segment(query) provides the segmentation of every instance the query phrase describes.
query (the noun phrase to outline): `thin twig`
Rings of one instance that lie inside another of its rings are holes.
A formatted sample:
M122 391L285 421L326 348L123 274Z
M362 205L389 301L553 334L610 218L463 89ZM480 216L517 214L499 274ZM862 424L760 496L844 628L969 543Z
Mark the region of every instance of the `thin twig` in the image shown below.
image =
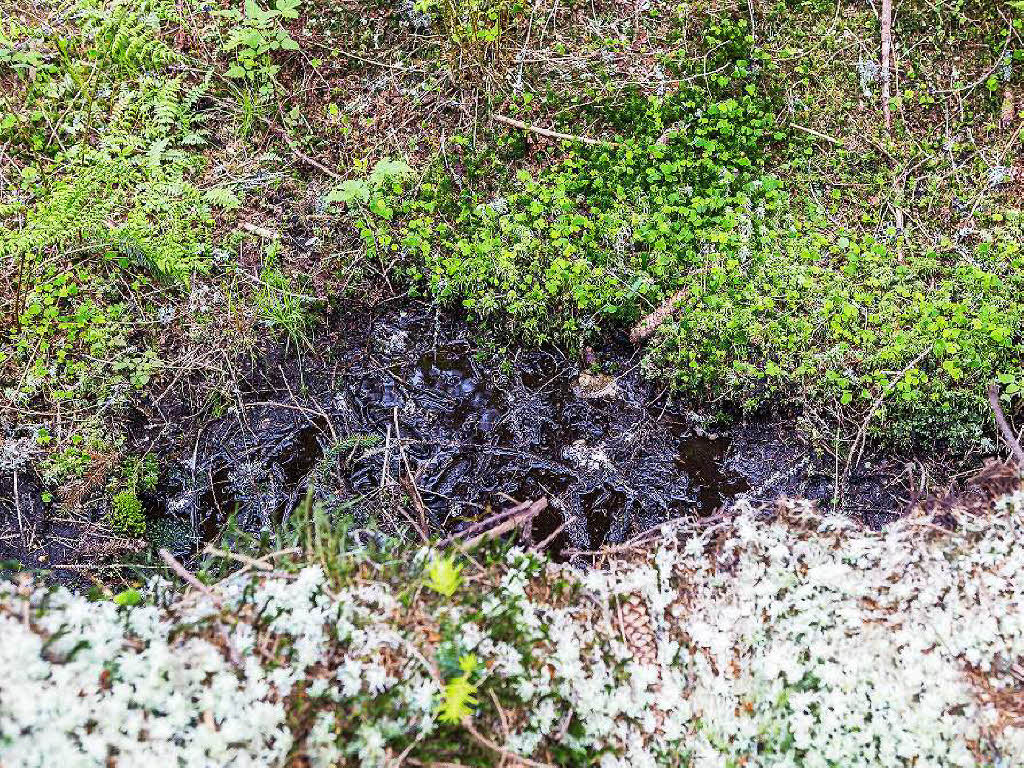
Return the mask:
M266 561L273 556L288 554L295 554L303 551L299 548L292 548L284 550L257 559L242 554L221 550L213 546L208 544L203 551L209 554L221 558L234 560L245 565L267 571L275 569L272 565Z
M405 466L405 477L399 468L399 483L410 496L419 516L418 528L422 541L429 542L429 535L426 508L419 490L416 486L413 472L402 442L399 426L398 413L398 408L394 407L392 414L400 460Z
M492 119L498 122L546 137L551 138L572 141L578 141L588 145L597 146L614 147L619 145L616 142L562 133L530 125L516 119L497 114L492 114Z
M438 542L438 546L442 548L451 544L458 539L465 539L494 526L510 517L520 513L528 508L532 503L528 501L518 504L471 525L467 528L457 533L450 535Z
M264 118L264 121L270 130L284 140L293 154L300 160L310 166L319 170L335 180L340 181L345 180L342 176L308 155L302 152L284 129Z
M213 603L219 607L222 603L221 598L212 591L196 577L192 574L177 560L173 556L168 550L161 548L158 553L168 566L181 578L191 586L204 594L211 599Z
M531 551L543 552L562 532L568 525L570 519L564 519L562 523L549 535L546 538L530 547Z
M532 768L555 768L557 767L549 763L539 762L510 751L488 739L479 732L473 725L471 720L468 716L462 719L462 726L468 731L472 738L482 745L514 761L516 764L530 766Z
M1014 457L1018 464L1019 468L1024 469L1024 450L1011 428L999 401L1000 395L998 384L992 383L988 389L988 399L994 413L996 423L1004 439L1007 443Z
M17 515L19 530L23 546L25 543L25 533L22 512L20 502L19 479L18 469L15 469L13 473L13 486L14 498Z
M533 518L547 507L548 503L546 498L541 498L524 510L505 521L491 528L464 542L465 548L471 549L486 539L494 538L522 525L532 522Z
M846 147L845 141L819 131L815 129L803 126L796 123L790 122L789 127L793 129L801 131L820 139L827 141L841 147Z
M881 0L881 95L884 120L887 130L891 130L892 120L890 105L890 83L892 40L892 0Z
M848 477L853 464L855 454L862 452L866 439L867 428L872 418L886 398L911 369L915 368L932 350L933 346L929 345L899 372L873 402L866 416L860 426L848 454L842 477L844 483ZM859 464L859 456L855 462ZM837 488L837 494L842 488Z

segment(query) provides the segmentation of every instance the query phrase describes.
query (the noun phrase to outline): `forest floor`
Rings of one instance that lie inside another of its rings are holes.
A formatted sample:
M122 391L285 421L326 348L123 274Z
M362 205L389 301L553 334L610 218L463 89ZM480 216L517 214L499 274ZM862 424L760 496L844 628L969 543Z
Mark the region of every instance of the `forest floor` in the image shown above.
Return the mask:
M510 766L1008 766L1024 764L1024 647L1021 465L1001 462L1018 444L1024 382L1024 220L1024 2L896 0L399 0L5 0L0 32L0 765Z
M1 360L0 555L104 583L155 566L159 546L191 558L206 544L285 525L309 485L321 506L387 532L451 533L515 500L547 498L552 508L531 534L557 557L629 540L672 517L710 514L735 497L805 496L880 524L937 491L957 488L1001 447L985 392L995 382L1012 421L1024 383L1021 243L1022 17L1015 3L897 3L889 33L871 2L604 2L437 0L399 4L294 2L227 4L158 0L15 3L0 22L0 261L3 271Z

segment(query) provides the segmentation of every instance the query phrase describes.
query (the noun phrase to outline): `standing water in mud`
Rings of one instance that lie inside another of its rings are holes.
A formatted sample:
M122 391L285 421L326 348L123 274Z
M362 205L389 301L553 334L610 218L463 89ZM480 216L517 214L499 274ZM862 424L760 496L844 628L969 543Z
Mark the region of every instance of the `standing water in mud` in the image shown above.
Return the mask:
M262 360L247 381L250 388L228 414L204 428L187 451L173 456L175 485L166 501L166 513L185 525L195 542L214 537L233 513L239 526L250 532L268 528L291 515L310 487L315 500L328 510L350 510L360 525L374 522L392 528L414 518L400 495L411 496L432 532L455 532L513 502L545 497L550 505L533 523L532 540L547 543L555 556L566 549L585 550L625 540L672 517L709 514L747 486L741 477L723 468L728 445L726 438L704 435L687 413L641 376L638 354L610 349L588 369L551 351L529 351L494 361L475 353L463 327L426 309L392 313L337 337L343 340L318 362L295 361L275 367Z

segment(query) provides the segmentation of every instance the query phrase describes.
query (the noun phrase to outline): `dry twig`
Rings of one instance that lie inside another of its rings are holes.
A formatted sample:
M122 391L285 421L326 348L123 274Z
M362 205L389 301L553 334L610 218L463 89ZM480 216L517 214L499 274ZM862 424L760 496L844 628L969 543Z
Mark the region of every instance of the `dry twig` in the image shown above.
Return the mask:
M160 549L158 554L172 570L176 574L192 587L209 597L215 605L219 607L222 603L221 598L212 591L195 576L191 573L166 549Z
M994 383L988 387L988 399L993 410L996 423L1000 431L1020 469L1024 470L1024 450L1013 431L999 402L1000 394L998 386Z
M687 293L686 288L678 291L666 300L652 312L643 318L639 324L633 328L630 334L630 342L636 345L646 340L675 312L677 304L683 300Z
M578 141L588 145L597 146L613 147L618 146L616 142L562 133L530 125L516 119L493 113L492 117L495 121L549 138L573 141Z
M890 81L892 42L892 0L881 0L881 94L883 114L887 131L891 129L892 121L890 103Z

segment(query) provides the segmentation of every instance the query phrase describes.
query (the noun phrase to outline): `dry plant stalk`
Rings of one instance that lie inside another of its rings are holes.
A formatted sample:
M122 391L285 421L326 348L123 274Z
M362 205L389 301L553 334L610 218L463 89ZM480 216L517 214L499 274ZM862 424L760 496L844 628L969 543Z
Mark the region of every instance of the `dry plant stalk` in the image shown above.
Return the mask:
M883 115L887 131L891 130L892 118L890 104L890 83L892 40L892 0L881 0L881 92Z
M674 312L677 304L686 296L686 289L681 289L674 294L651 313L642 319L633 329L630 333L630 341L635 345L647 340Z

